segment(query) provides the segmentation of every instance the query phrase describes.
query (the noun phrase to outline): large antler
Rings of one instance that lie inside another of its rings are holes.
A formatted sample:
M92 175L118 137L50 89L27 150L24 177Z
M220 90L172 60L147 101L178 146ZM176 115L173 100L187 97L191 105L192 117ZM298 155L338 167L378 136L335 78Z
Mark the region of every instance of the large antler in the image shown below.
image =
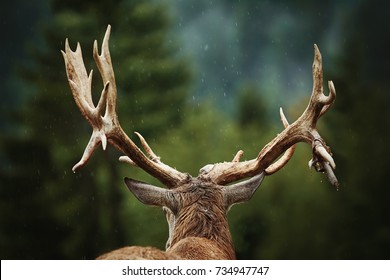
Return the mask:
M188 175L180 172L173 168L161 162L159 158L154 154L141 135L137 133L148 156L146 156L124 132L119 123L116 111L116 87L114 73L112 66L108 45L111 27L108 25L103 41L101 54L99 55L96 40L94 43L93 55L103 81L104 87L99 101L96 107L93 103L91 90L92 76L93 71L88 75L83 61L81 49L79 44L74 52L70 49L68 41L66 39L65 49L62 53L65 61L67 75L70 87L75 101L82 114L87 120L93 128L93 133L81 159L72 169L74 172L85 165L92 155L94 151L101 143L104 150L106 149L107 141L127 156L120 159L129 162L143 169L168 187L174 187L181 181L186 179Z
M309 163L310 167L314 166L317 171L324 172L329 180L337 188L339 184L333 171L336 166L332 156L330 149L317 131L316 125L319 118L326 113L335 101L336 93L332 80L328 82L329 92L328 96L324 95L323 88L322 58L318 47L314 44L313 81L313 89L310 101L305 111L293 124L289 125L288 124L281 109L281 116L286 128L276 137L263 148L255 159L247 161L241 162L235 158L232 162L218 163L213 165L209 165L201 170L204 174L208 176L215 182L221 184L227 184L234 181L260 173L264 170L268 173L272 173L278 170L287 163L293 152L290 147L299 142L307 142L312 146L313 156ZM272 164L280 155L290 148L290 150L276 163Z
M98 54L97 42L94 43L94 57L103 81L104 88L97 106L93 104L91 93L92 71L87 75L79 43L75 52L71 51L67 39L63 54L65 62L68 79L75 101L81 112L93 128L93 133L81 159L72 169L76 171L87 163L94 151L101 143L104 150L108 141L125 155L119 160L138 166L170 188L177 186L181 182L189 179L188 173L182 173L160 161L140 134L136 132L147 155L143 153L125 133L119 123L116 112L116 90L115 79L108 47L108 42L111 28L108 26L103 42L101 55ZM328 96L323 94L322 59L318 47L314 44L313 83L313 89L310 101L305 111L291 126L280 109L280 113L285 129L262 149L256 159L240 162L243 152L239 151L232 162L209 164L200 170L200 175L207 177L216 183L223 185L264 172L269 175L281 169L290 159L298 142L307 142L312 146L313 158L309 163L310 167L314 166L317 171L324 172L331 183L338 188L338 181L334 174L335 165L330 149L317 131L316 125L319 118L327 112L335 100L336 94L332 81L328 82L330 92Z

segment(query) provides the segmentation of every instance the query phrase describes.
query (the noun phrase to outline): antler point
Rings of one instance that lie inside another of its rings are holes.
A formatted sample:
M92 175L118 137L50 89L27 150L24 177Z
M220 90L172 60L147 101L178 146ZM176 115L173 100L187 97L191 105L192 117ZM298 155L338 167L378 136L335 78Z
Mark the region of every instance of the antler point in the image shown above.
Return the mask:
M283 111L282 107L281 106L279 111L280 113L281 120L285 128L287 128L289 125L289 123Z
M103 53L103 48L108 48L108 43L111 31L111 25L108 25L106 31L106 32L103 39L102 47L102 51Z
M105 134L104 135L104 131L100 136L101 141L102 143L102 147L105 152L107 145L107 138Z
M69 45L69 41L67 37L65 40L65 52L66 52L70 49Z
M80 162L82 161L79 162L75 165L73 166L72 171L74 173L75 173L79 170L78 169L84 164Z
M77 46L75 52L76 53L81 52L81 46L79 42L77 42Z

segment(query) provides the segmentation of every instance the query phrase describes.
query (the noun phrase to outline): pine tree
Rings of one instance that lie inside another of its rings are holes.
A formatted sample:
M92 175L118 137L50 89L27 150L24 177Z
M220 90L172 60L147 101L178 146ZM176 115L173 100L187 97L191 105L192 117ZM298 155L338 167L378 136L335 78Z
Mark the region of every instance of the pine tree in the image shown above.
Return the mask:
M388 50L390 43L387 37L382 36L387 30L386 18L389 14L389 8L378 1L363 1L351 16L351 20L345 21L344 27L348 35L345 42L344 50L339 57L340 63L332 75L336 76L338 95L335 109L337 113L332 115L332 125L338 133L334 135L339 159L338 171L344 191L340 192L342 209L339 219L333 222L331 230L340 229L338 236L339 243L335 250L338 254L335 258L370 259L389 259L390 243L389 239L390 227L385 217L390 210L388 200L390 193L387 182L388 162L387 158L388 150L390 120L386 115L390 101L388 93L390 89L388 81L388 73L385 61L389 60ZM362 18L371 18L367 21L362 21Z
M186 61L176 55L174 41L169 32L170 20L166 7L153 1L69 1L55 0L51 2L53 14L49 21L41 24L45 43L33 49L30 62L22 75L26 90L31 97L29 102L18 114L20 121L20 132L9 135L1 142L2 148L7 151L7 165L2 166L2 187L0 210L10 215L1 215L2 227L0 241L2 258L93 258L104 251L127 245L133 238L124 234L131 221L122 221L120 212L123 202L122 185L117 154L110 149L107 153L97 152L87 167L76 175L69 172L74 163L78 161L88 140L91 131L72 100L65 73L63 60L60 53L67 36L74 50L77 41L81 43L85 64L90 70L93 66L92 45L94 38L101 42L107 23L113 26L110 46L118 90L118 113L126 131L130 133L136 129L142 132L144 136L163 137L166 128L180 122L181 110L185 102L190 76ZM100 78L95 72L93 90L100 93L102 87Z

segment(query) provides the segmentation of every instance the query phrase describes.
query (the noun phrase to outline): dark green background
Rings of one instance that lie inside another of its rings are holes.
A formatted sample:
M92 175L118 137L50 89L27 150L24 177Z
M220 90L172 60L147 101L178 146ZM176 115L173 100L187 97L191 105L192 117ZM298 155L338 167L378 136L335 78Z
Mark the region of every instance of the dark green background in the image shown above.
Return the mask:
M332 148L337 165L336 172L342 188L338 193L322 176L306 168L312 152L302 143L288 166L265 181L249 203L234 207L229 214L230 225L238 257L242 259L390 259L389 187L387 182L389 129L389 31L390 5L385 1L243 1L107 1L28 1L17 0L2 3L0 23L3 32L1 45L0 178L0 258L5 259L89 259L109 250L128 245L150 245L163 248L167 237L167 227L162 210L141 205L124 187L122 177L128 176L159 184L143 172L116 162L119 154L110 147L106 153L98 150L89 164L76 175L70 169L80 158L91 131L74 104L66 78L61 53L67 36L73 49L80 40L88 70L94 67L91 57L93 39L101 40L108 23L112 25L111 52L118 85L118 113L123 127L132 138L134 130L141 132L164 162L194 176L203 165L231 159L237 150L244 149L246 160L255 157L260 149L283 128L278 120L278 108L282 105L290 121L295 120L306 106L311 90L311 67L314 43L318 44L323 55L325 78L335 81L337 96L335 106L318 122L321 134ZM97 99L102 87L96 68L93 88Z

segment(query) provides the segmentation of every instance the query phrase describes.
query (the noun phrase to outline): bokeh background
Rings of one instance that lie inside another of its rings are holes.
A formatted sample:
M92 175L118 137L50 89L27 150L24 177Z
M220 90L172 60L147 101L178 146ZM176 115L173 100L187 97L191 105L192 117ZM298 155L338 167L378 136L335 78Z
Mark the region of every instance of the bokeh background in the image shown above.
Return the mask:
M233 207L228 216L238 259L390 259L390 189L388 181L389 145L389 31L390 6L388 1L366 0L295 1L227 0L183 0L179 1L125 0L71 0L31 1L15 0L2 2L0 24L3 33L1 42L0 165L0 259L91 259L104 252L127 245L150 245L163 248L169 232L161 209L141 205L127 190L121 178L128 176L157 184L155 180L141 171L118 162L118 154L111 146L107 152L97 151L88 165L75 175L70 170L79 159L90 136L91 129L76 108L67 82L61 50L68 36L73 49L80 41L87 67L93 69L92 44L94 39L101 41L108 23L113 26L110 46L118 88L118 114L124 128L133 139L133 131L140 131L164 162L194 176L203 165L231 159L239 149L245 150L245 159L254 158L264 145L282 130L278 114L279 107L283 107L289 120L294 121L306 107L311 91L311 69L314 43L318 44L323 55L325 80L334 80L337 92L336 104L319 122L321 134L333 150L341 187L338 193L322 175L308 169L307 163L311 156L310 146L303 144L298 146L295 156L283 170L265 180L251 202ZM93 89L97 99L103 87L96 68Z

